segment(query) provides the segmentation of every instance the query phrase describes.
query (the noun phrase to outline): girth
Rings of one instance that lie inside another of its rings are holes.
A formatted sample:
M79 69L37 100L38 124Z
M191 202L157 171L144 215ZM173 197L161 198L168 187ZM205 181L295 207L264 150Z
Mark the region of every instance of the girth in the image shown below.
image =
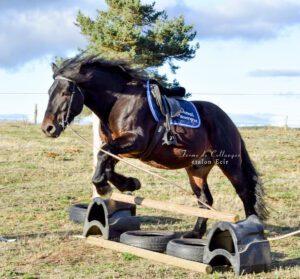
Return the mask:
M165 121L161 120L157 123L156 128L154 134L150 137L152 138L150 143L145 152L141 155L140 159L143 161L147 161L152 152L159 142L163 136L166 130L165 126L163 122Z

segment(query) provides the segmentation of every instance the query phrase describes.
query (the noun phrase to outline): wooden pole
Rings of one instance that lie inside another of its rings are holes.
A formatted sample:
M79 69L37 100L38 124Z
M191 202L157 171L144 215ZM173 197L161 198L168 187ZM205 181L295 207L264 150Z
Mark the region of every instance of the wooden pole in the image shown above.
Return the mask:
M149 208L153 208L165 211L170 211L170 212L205 218L218 220L231 222L235 222L239 221L239 216L231 213L216 211L188 206L175 204L170 202L153 200L141 197L137 197L118 193L112 193L111 199L118 201L123 202L144 206Z
M38 108L37 104L35 104L34 117L34 124L37 125L38 110Z
M285 118L285 124L284 127L286 131L288 128L288 115L286 115Z
M99 134L100 126L100 121L98 117L93 112L92 116L93 122L93 171L94 173L97 163L97 156L99 151L100 145L101 147L101 142ZM92 198L99 197L101 196L97 193L96 187L93 184L92 193Z
M87 243L116 251L125 253L129 253L140 257L158 262L164 264L166 264L186 269L203 273L208 274L212 272L212 267L203 263L195 262L164 254L143 249L116 242L107 240L100 238L89 236L87 239Z

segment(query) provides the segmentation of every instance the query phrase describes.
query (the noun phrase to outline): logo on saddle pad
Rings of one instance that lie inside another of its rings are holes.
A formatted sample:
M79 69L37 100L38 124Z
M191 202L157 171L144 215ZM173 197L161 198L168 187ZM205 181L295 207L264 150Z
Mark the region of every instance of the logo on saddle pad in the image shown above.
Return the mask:
M157 122L166 116L163 114L164 108L168 107L169 110L170 120L169 119L171 125L176 125L184 127L193 128L198 128L201 124L201 120L197 110L193 103L185 100L177 99L175 97L169 98L171 97L164 97L160 99L163 101L157 101L157 98L154 97L155 95L153 88L150 84L149 79L147 82L147 97L150 109L154 118Z

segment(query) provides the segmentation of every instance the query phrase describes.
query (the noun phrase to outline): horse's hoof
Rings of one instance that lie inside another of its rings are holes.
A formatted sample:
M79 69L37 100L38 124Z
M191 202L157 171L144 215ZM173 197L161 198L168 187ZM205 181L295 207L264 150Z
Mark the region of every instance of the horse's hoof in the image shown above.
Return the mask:
M110 199L111 196L113 191L111 186L107 184L107 185L100 187L95 188L97 189L97 193L99 194L101 198L105 200Z
M139 180L135 178L130 178L132 181L133 187L134 185L134 190L139 190L141 188L141 184Z
M188 238L201 239L202 237L201 233L193 230L194 231L190 231L185 233L180 237L183 238Z

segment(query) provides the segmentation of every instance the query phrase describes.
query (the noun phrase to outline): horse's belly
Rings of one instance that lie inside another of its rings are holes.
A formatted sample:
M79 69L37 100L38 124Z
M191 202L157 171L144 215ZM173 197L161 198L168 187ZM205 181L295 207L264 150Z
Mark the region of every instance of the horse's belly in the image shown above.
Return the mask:
M153 151L145 163L152 166L157 168L168 169L175 169L184 168L192 165L194 160L201 158L206 151L210 148L209 143L205 129L201 125L199 129L182 128L184 127L175 126L175 130L178 143L176 147L172 146L162 145L162 142L158 143L157 147Z
M161 147L163 148L158 148L161 150L156 150L151 155L147 161L142 161L146 164L157 168L166 169L176 169L188 167L188 166L192 165L194 160L196 160L201 157L202 154L201 154L197 152L191 152L187 149L179 148Z

